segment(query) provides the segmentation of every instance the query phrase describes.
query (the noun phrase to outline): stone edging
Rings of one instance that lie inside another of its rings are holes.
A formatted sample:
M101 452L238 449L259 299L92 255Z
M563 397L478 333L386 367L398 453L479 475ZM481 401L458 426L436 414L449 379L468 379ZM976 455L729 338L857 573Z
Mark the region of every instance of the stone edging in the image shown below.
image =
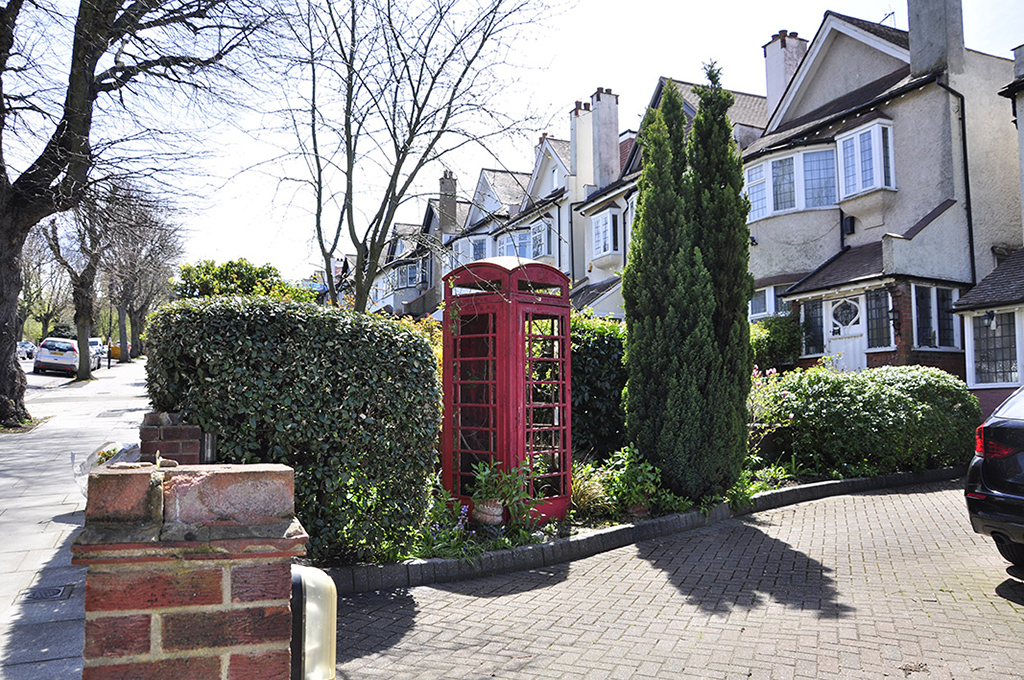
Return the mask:
M822 482L770 491L755 495L749 508L734 512L725 503L717 505L707 516L696 510L623 525L618 525L544 543L485 553L472 560L448 559L417 559L383 565L369 564L325 569L337 586L340 595L442 583L516 571L533 569L588 557L645 540L714 524L733 517L833 496L956 479L965 473L966 465L914 473L897 473L875 477Z

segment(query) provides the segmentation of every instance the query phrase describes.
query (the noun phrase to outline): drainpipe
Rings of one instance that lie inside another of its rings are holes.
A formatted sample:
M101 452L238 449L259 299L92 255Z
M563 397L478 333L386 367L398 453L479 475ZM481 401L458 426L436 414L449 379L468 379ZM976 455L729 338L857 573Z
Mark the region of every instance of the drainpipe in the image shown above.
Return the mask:
M958 99L960 109L959 113L963 163L963 177L965 185L965 203L967 223L971 278L971 286L976 285L977 279L975 256L975 244L971 192L969 172L965 99L964 95L943 82L941 72L935 76L935 83Z

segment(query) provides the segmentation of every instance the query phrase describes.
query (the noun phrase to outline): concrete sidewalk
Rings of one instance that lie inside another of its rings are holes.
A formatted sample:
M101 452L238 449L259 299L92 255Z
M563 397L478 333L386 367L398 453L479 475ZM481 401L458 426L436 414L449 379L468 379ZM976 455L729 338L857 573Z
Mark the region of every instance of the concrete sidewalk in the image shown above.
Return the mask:
M81 526L86 500L72 474L71 453L82 458L110 443L137 442L144 413L150 411L143 360L95 371L96 381L77 384L62 377L42 381L43 386L31 386L25 398L33 417L50 419L27 434L0 434L0 561L0 661L0 678L7 680L74 678L81 676L84 627L84 568L70 566L70 543Z

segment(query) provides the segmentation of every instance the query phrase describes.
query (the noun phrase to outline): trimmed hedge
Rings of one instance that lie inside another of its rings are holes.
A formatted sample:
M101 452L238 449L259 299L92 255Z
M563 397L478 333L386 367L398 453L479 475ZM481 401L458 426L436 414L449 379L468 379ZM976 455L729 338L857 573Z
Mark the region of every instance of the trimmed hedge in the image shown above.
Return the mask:
M961 380L939 369L920 366L884 367L845 374L820 365L807 370L798 370L780 375L769 385L762 417L764 422L782 424L775 434L776 449L811 473L847 475L858 470L883 474L900 471L914 471L966 463L972 456L974 429L982 421L978 402Z
M218 460L231 463L279 462L295 469L297 515L310 535L309 555L320 564L394 560L406 555L426 514L440 418L440 395L431 347L420 335L387 319L312 305L261 298L219 297L171 303L154 314L148 330L147 386L155 410L181 413L184 420L216 435Z
M605 459L612 453L626 445L625 418L622 396L627 377L626 368L623 361L625 331L622 323L613 319L597 317L584 313L574 313L571 317L572 385L572 442L574 451L584 456L590 454L600 459Z

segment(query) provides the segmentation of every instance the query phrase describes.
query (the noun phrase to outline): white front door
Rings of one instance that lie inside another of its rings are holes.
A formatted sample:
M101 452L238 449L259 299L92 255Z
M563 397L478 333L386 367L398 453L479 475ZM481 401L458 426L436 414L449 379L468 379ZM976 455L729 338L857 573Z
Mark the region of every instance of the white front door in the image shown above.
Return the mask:
M827 301L828 314L826 318L826 353L834 357L836 368L840 370L858 370L866 368L866 315L863 295Z

